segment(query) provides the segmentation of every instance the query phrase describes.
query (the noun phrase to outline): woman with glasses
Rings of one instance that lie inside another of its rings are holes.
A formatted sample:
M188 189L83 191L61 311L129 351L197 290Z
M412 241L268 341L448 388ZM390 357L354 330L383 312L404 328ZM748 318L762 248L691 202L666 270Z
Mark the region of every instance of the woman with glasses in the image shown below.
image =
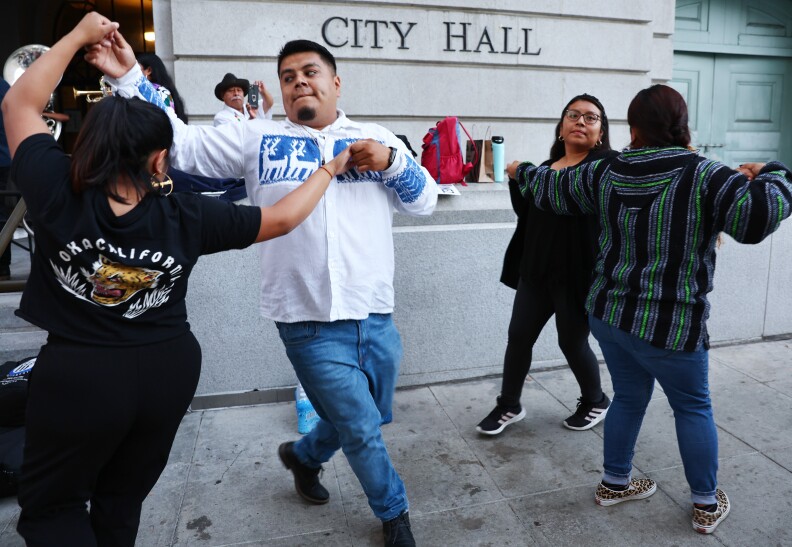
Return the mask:
M505 355L501 390L494 409L476 426L478 432L488 435L499 435L508 425L523 419L526 414L520 403L523 386L531 366L533 347L547 321L555 314L559 345L579 385L581 392L576 411L562 422L564 426L573 430L586 430L600 422L606 414L610 401L601 388L598 362L588 343L589 331L584 302L591 280L596 249L597 223L595 217L562 217L540 210L532 203L523 199L514 180L509 180L512 203L518 218L517 228L507 249L501 281L516 290ZM587 94L575 96L564 108L555 129L555 138L550 150L550 158L542 165L560 169L615 154L610 151L608 119L603 106L597 98Z
M591 329L603 352L616 393L604 427L604 475L595 492L595 502L604 506L648 497L657 490L653 480L631 478L634 448L656 379L673 410L680 453L693 504L692 525L697 532L711 534L730 511L728 496L717 487L718 444L708 385L707 293L712 290L717 236L722 231L743 243L758 243L777 229L792 209L792 173L782 163L745 164L736 171L689 150L690 139L687 108L682 95L666 85L656 85L639 92L628 107L631 147L615 157L558 171L554 167L512 163L508 172L517 178L522 194L542 208L566 215L598 215L601 232L595 275L587 301Z

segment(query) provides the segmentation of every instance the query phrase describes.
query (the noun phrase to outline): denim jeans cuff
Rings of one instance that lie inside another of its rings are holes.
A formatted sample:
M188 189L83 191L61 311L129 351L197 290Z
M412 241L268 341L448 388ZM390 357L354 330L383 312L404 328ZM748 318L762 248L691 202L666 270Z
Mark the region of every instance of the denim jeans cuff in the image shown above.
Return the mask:
M691 491L691 499L692 503L697 504L704 504L709 505L713 504L717 502L716 496L716 492L714 491L711 493L700 493Z
M380 519L383 523L393 519L397 517L406 511L409 511L409 506L405 497L404 503L400 504L393 508L391 508L385 513L379 514L375 514L376 517Z
M293 444L293 451L299 462L304 465L311 468L318 468L322 466L322 462L318 462L309 456L305 450L303 441L305 437L301 438Z
M615 474L604 470L602 478L602 481L612 484L617 485L628 485L631 480L631 474Z

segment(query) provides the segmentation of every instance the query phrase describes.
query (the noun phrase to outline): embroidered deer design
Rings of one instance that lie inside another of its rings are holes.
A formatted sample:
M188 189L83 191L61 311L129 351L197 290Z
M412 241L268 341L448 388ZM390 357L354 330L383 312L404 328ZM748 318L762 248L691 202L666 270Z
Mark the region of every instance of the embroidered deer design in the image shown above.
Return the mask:
M300 159L305 155L306 151L307 140L300 140L294 139L290 142L291 150L289 158L289 178L300 180L306 178L318 168L318 163L314 158L309 161L304 161ZM302 171L308 171L305 173Z
M288 164L288 157L285 155L278 159L271 159L278 155L278 144L282 141L281 137L265 137L262 141L260 155L262 164L261 181L268 181L272 182L282 178L286 171Z

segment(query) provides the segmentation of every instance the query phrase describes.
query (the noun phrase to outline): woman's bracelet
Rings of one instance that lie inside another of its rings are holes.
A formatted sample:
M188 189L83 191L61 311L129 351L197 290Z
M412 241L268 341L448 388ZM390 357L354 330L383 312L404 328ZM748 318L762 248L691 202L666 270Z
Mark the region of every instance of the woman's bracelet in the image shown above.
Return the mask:
M318 168L321 169L328 173L330 175L331 179L334 178L335 175L334 175L323 165Z

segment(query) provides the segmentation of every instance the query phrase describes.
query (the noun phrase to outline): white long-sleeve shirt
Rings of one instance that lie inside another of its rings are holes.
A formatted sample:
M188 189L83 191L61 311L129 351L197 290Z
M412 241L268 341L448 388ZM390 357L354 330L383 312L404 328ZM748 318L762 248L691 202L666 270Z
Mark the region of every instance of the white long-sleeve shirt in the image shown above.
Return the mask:
M392 228L393 211L415 216L431 215L437 200L437 185L426 170L417 164L402 142L389 131L378 125L352 122L339 109L337 121L320 131L288 121L257 120L214 127L185 125L171 115L175 136L170 158L174 166L187 172L216 177L244 176L249 198L258 206L270 206L298 186L321 165L356 140L370 138L397 149L396 159L386 171L361 173L354 170L336 177L315 209L303 223L287 235L259 244L261 267L260 311L262 316L283 322L365 319L370 313L392 313L394 305L393 277L394 263ZM158 105L156 94L137 66L118 80L108 79L123 96L137 96Z
M213 124L215 127L226 123L247 121L251 118L245 104L242 112L224 104L222 109L216 113L213 119ZM266 111L264 109L264 101L260 100L257 110L257 114L258 118L272 119L272 108Z

